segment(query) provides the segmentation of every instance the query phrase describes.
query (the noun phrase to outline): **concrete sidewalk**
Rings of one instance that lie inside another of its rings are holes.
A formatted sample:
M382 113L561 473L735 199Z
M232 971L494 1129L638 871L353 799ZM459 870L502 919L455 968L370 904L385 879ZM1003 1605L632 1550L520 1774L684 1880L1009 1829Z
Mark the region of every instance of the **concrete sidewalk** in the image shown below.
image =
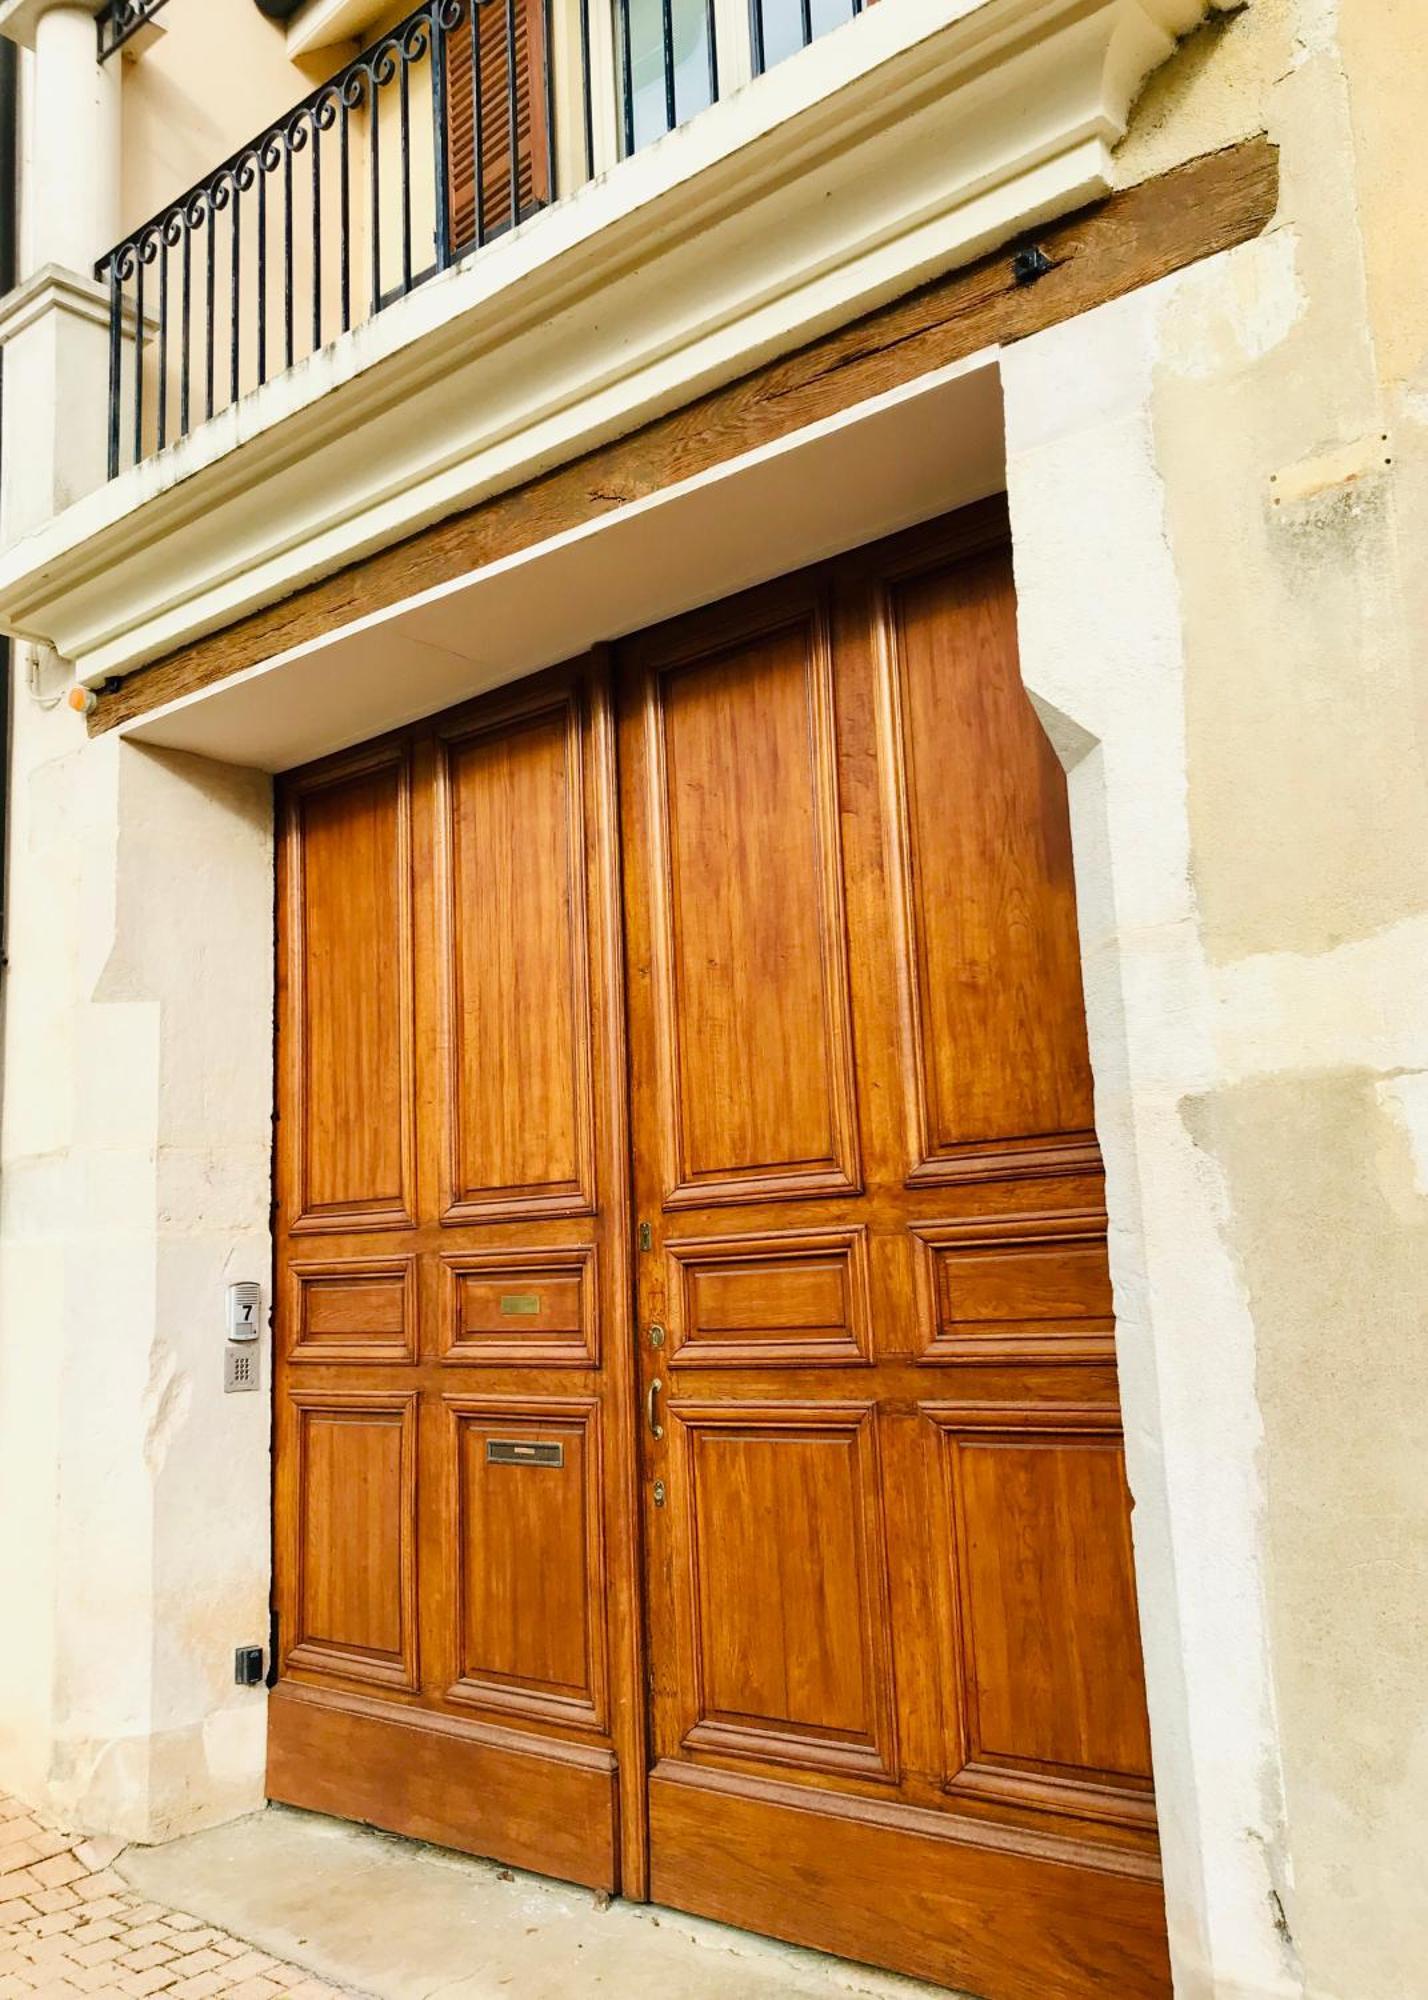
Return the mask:
M128 1849L116 1865L129 1886L156 1904L178 1909L227 1935L243 1938L274 1959L306 1968L329 1986L381 2000L576 2000L589 1995L621 2000L934 2000L949 2000L943 1991L667 1911L615 1900L362 1828L278 1807L244 1820L152 1849Z

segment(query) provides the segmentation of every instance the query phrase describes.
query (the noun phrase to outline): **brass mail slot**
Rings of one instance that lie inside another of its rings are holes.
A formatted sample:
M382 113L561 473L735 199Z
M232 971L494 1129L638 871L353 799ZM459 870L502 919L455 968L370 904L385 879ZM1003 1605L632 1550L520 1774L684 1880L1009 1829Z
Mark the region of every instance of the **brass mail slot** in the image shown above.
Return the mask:
M539 1314L541 1307L540 1295L536 1293L503 1294L500 1299L500 1312L504 1315L534 1316Z
M558 1442L544 1442L488 1439L486 1445L486 1459L488 1464L527 1464L560 1468L563 1464L563 1445Z

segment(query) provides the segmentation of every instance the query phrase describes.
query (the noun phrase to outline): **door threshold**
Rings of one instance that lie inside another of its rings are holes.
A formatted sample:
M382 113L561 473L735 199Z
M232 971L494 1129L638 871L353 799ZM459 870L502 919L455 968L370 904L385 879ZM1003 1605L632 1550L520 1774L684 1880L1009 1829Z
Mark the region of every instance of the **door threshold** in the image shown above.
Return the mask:
M945 1990L650 1905L638 1905L317 1814L274 1805L247 1818L158 1846L128 1849L118 1866L141 1893L251 1941L261 1950L367 2000L491 2000L605 2000L863 2000L950 2000Z

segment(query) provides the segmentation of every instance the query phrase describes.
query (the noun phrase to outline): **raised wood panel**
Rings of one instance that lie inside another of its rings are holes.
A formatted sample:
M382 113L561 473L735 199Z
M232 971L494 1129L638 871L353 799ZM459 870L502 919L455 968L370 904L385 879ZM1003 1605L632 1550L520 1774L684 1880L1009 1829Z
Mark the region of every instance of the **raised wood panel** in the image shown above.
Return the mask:
M871 1405L797 1405L669 1405L683 1444L682 1482L687 1498L689 1624L691 1667L685 1747L807 1769L890 1777L895 1763L884 1534L875 1419Z
M854 1228L841 1230L802 1230L667 1241L673 1306L671 1363L708 1367L768 1367L866 1364L870 1358L871 1321L866 1230Z
M506 1250L446 1254L442 1259L447 1289L445 1361L453 1364L546 1367L557 1366L596 1367L599 1362L598 1296L593 1246L575 1246L524 1252Z
M326 1262L304 1261L289 1265L290 1288L289 1359L298 1362L368 1365L414 1362L417 1358L416 1259L409 1255L390 1258L360 1258Z
M1171 1987L1161 1886L1155 1861L1007 1831L874 1800L819 1792L815 1811L807 1788L662 1762L651 1773L652 1895L656 1901L828 1951L878 1962L915 1977L1001 2000L1169 2000Z
M415 1593L416 1395L358 1391L294 1392L289 1399L296 1422L296 1493L292 1517L295 1624L284 1665L410 1690L417 1685Z
M289 1021L297 1046L294 1100L288 1108L298 1125L295 1231L399 1228L411 1224L413 1150L410 769L403 752L385 752L293 792L290 883L294 902L289 969L297 1002Z
M607 1749L523 1733L471 1719L283 1682L272 1694L267 1783L269 1797L307 1810L342 1816L607 1892L618 1886L615 1760Z
M713 652L667 665L649 678L653 926L661 1047L666 1207L835 1193L858 1185L857 1128L842 895L829 638L822 610L805 605L798 614Z
M1114 1357L1114 1317L1103 1211L1055 1213L913 1224L923 1345L919 1359L927 1362L1108 1361Z
M943 1630L960 1636L948 1660L948 1684L960 1696L949 1711L947 1783L954 1791L1133 1825L1152 1822L1150 1760L1122 1444L1116 1413L1097 1409L998 1409L924 1405L942 1440L949 1541L945 1556L958 1601Z
M585 812L580 710L574 694L523 715L498 715L473 732L442 739L439 816L444 857L441 921L450 1055L448 1177L445 1222L591 1213L594 1184L590 972L585 876Z
M883 605L893 833L898 856L903 967L912 1046L908 1087L912 1184L1081 1170L1097 1165L1064 775L1019 679L1010 552L1003 545L888 581Z
M593 1400L484 1401L447 1396L453 1497L457 1679L447 1698L514 1714L601 1726L605 1708L605 1609L598 1404ZM529 1452L532 1446L559 1447L560 1463L543 1463L533 1454L516 1463L491 1462L487 1447L495 1442Z

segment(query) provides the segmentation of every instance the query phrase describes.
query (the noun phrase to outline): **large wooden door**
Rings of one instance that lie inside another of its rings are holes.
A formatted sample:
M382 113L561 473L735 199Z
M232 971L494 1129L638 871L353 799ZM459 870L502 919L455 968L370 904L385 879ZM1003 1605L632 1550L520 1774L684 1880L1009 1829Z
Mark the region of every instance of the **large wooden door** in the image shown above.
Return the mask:
M275 1566L279 1672L270 1708L269 1789L274 1798L371 1822L608 1889L642 1869L641 1812L617 1810L616 1771L640 1772L643 1719L635 1695L640 1603L630 1544L634 1407L627 1294L627 1156L611 718L603 673L595 666L555 674L301 773L284 785L280 811L275 1466Z
M998 2000L1151 2000L1169 1989L1063 779L1019 682L1004 512L990 505L749 594L285 779L280 803L275 1488L277 1656L269 1762L271 1795L909 1971Z
M651 1894L674 1905L1009 2000L1161 1995L1168 1984L1114 1361L1102 1191L1085 1039L1064 779L1018 680L1009 549L999 509L986 508L675 623L622 648L621 755L652 1703Z

